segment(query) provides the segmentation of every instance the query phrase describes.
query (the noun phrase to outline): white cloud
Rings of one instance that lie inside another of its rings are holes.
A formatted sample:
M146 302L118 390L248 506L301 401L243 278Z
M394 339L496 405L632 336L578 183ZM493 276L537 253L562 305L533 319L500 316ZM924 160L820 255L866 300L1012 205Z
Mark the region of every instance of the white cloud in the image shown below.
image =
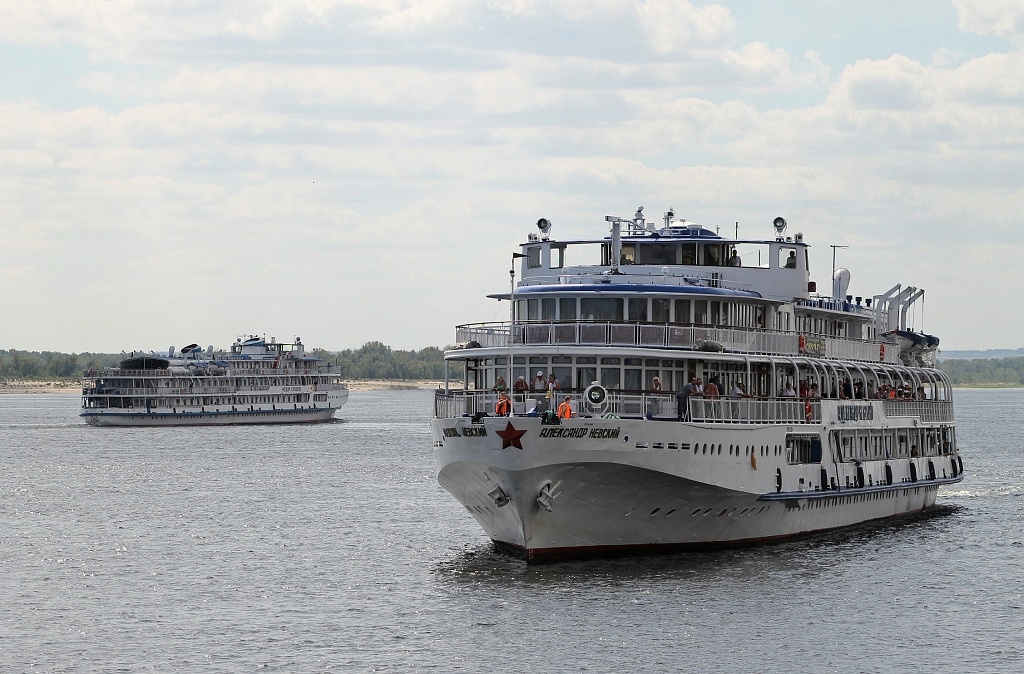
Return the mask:
M1024 5L1018 0L953 0L953 5L957 12L959 29L969 32L1006 37L1018 37L1024 35Z
M690 3L564 0L279 3L263 0L254 3L44 3L0 8L0 38L11 44L76 44L92 56L87 74L67 87L92 97L93 105L48 105L13 93L0 104L0 188L6 196L0 227L0 276L4 281L0 348L114 349L162 345L183 331L203 341L229 338L243 329L300 330L309 342L340 348L376 338L404 349L452 341L454 323L490 319L497 309L483 294L505 289L509 251L542 215L554 220L556 237L603 235L605 213L629 214L641 202L654 218L668 206L693 219L752 235L769 232L770 218L782 214L815 245L819 281L827 272L827 244L843 243L861 295L891 281L921 285L943 298L953 281L971 283L971 270L944 264L958 253L967 225L982 249L986 240L1021 246L1024 55L1019 49L977 55L960 43L925 52L952 55L924 63L899 53L883 59L864 55L834 68L820 54L763 39L743 40L726 3L695 7ZM980 346L979 337L935 310L933 319L947 322L943 345ZM258 289L259 302L209 301L212 296ZM1024 332L1019 320L1005 334Z

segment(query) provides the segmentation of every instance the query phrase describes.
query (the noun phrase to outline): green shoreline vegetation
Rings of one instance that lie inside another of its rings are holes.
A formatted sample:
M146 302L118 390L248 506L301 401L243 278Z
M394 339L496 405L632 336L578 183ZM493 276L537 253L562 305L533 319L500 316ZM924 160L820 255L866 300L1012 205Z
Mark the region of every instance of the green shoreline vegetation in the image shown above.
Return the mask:
M437 347L427 347L417 351L395 350L379 341L372 341L355 350L349 349L333 352L318 348L308 352L340 368L342 376L348 379L431 380L444 379L443 350ZM12 350L0 350L0 380L53 381L78 381L86 370L116 366L127 354L105 354L93 353L67 354L47 351L39 352ZM1024 357L1008 357L1004 358L939 360L938 366L950 379L954 386L984 388L1011 388L1024 387ZM461 369L449 374L461 378Z
M349 349L333 352L318 348L311 349L306 352L340 368L342 378L351 379L427 380L444 378L443 350L437 347L427 347L417 351L394 350L380 342L372 341L355 350ZM0 380L78 382L86 371L116 366L127 354L108 354L92 353L70 354L46 351L39 352L12 350L0 350ZM457 374L461 378L461 368Z

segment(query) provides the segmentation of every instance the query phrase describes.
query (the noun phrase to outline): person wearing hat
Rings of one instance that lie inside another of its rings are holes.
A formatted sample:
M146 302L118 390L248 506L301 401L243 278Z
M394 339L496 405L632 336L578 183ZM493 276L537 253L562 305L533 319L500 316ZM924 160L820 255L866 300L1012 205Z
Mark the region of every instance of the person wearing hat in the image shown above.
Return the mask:
M547 382L544 376L543 371L538 371L533 381L533 389L539 391L545 391L547 388Z
M524 393L528 390L528 386L524 375L520 375L514 384L513 387L514 392L519 393Z

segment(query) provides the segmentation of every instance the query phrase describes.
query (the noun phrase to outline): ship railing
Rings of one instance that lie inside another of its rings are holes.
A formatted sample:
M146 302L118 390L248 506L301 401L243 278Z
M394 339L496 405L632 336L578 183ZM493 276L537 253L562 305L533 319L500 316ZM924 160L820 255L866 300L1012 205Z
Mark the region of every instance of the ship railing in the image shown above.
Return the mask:
M954 419L953 403L951 401L887 399L883 401L884 414L888 417L917 417L923 422L952 423Z
M325 366L319 368L313 367L293 367L289 366L277 368L270 365L263 367L241 369L232 367L222 368L215 366L211 367L212 373L205 372L200 368L192 368L188 373L164 369L132 370L113 367L97 368L88 370L83 373L83 378L90 380L101 378L146 378L191 377L199 379L211 376L234 376L239 377L263 375L296 376L341 376L340 368Z
M88 385L83 387L83 395L92 396L123 397L170 397L212 395L242 395L269 392L273 387L262 385L257 386L245 385L237 387L229 386L149 387L129 387L113 386L99 387ZM340 382L329 384L305 385L292 385L279 387L282 394L309 392L324 392L344 390L346 386Z
M566 391L562 390L549 399L545 392L513 393L511 397L512 416L537 416L548 410L555 410L568 394L574 416L600 417L608 415L623 418L645 418L661 420L674 420L678 418L677 399L673 393L609 392L603 405L593 406L586 402L581 390ZM779 424L821 423L821 405L819 400L808 400L753 398L702 398L691 396L688 402L689 411L685 419L696 423L719 424L741 423ZM459 390L439 390L435 392L434 416L439 419L467 417L494 416L498 395L494 391Z
M828 358L858 361L899 363L898 349L887 342L872 341L833 337L815 336L815 343L822 347L816 355L801 349L801 333L759 329L620 322L584 321L544 322L495 323L469 324L456 327L456 340L459 345L489 348L506 348L510 346L599 346L640 347L734 352L781 356L815 355Z

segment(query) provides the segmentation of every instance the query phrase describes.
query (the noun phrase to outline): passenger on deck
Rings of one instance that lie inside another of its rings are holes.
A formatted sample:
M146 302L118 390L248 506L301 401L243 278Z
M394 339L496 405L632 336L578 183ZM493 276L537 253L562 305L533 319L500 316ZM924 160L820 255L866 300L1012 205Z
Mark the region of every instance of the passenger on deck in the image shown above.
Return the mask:
M573 415L571 405L571 400L570 396L565 396L564 400L558 407L558 417L561 419L570 419Z
M784 388L780 394L781 397L797 397L797 394L793 386L792 382L787 381Z
M677 412L677 420L681 422L689 419L689 412L688 408L690 395L697 395L696 391L698 379L694 377L689 384L688 382L676 392Z
M741 259L736 250L733 248L731 255L728 260L728 266L737 267L741 266Z
M499 398L495 406L495 416L509 416L511 409L511 405L507 391L501 391Z
M658 393L662 392L662 386L661 381L659 377L655 376L652 380L651 385L651 392Z
M533 389L539 391L545 391L547 388L547 382L545 379L542 371L538 371L533 381Z
M737 381L729 395L734 398L741 398L750 397L746 390L745 386L742 382Z
M502 375L497 376L495 386L491 389L497 392L508 391L508 387L505 380Z
M519 393L524 393L528 390L528 386L525 380L525 376L520 375L514 384L513 387L514 392Z
M795 251L790 251L789 255L785 264L785 268L796 268L796 258Z
M560 382L553 373L548 376L547 387L548 391L553 392L560 390Z

